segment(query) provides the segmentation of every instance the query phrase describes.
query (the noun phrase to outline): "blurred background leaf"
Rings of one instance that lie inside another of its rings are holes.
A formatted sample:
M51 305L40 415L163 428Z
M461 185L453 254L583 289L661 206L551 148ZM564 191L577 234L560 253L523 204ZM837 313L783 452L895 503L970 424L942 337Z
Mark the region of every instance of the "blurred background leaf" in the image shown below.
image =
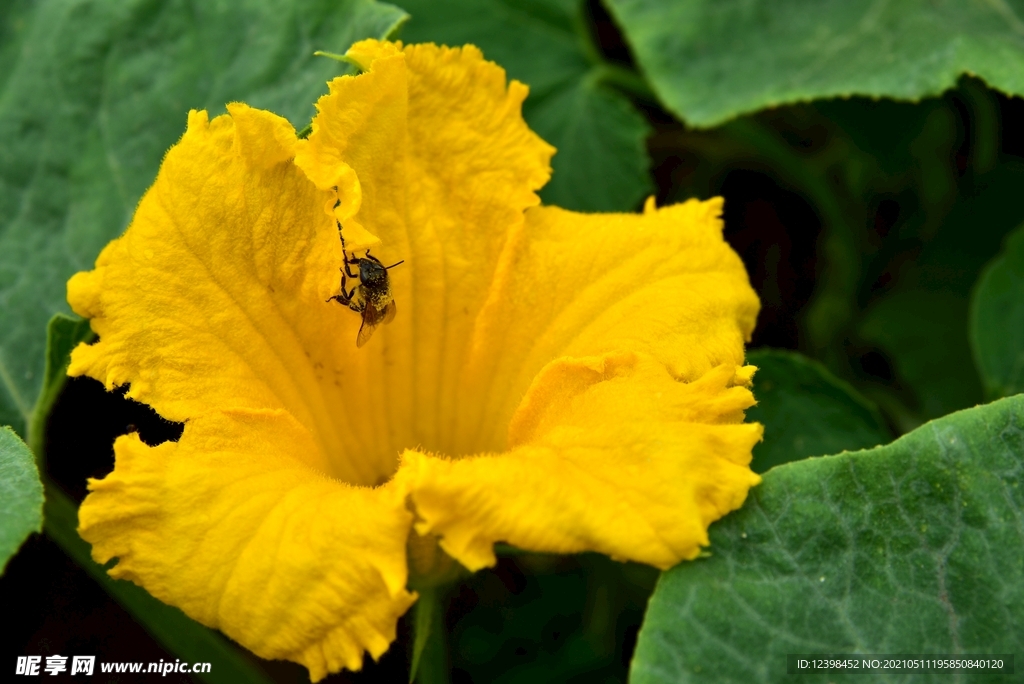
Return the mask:
M1024 227L1019 227L1008 237L1004 250L985 269L977 284L972 301L970 332L975 359L989 397L1009 396L1024 391Z
M522 553L500 559L496 569L475 574L456 590L449 612L454 682L535 683L599 683L624 681L643 611L658 573L652 568L635 564L623 564L595 554L566 557Z
M397 0L412 16L401 37L408 42L433 42L457 47L470 42L483 50L486 58L504 67L509 76L531 86L523 111L529 126L559 150L552 161L553 177L541 192L543 202L581 211L621 211L634 209L652 190L644 141L650 131L646 120L612 84L647 90L643 81L634 73L602 55L593 39L592 13L582 0L531 0L520 2L501 0Z
M631 670L633 684L691 682L742 683L783 681L788 653L1015 653L1024 645L1024 491L1021 465L1024 455L1024 397L1015 397L941 418L892 443L876 449L794 462L768 472L743 509L711 527L712 556L680 565L662 575L651 601ZM950 674L913 675L915 681L949 682ZM906 681L904 675L868 677L874 681Z
M774 467L794 460L872 447L890 441L892 435L875 406L848 384L836 378L820 364L799 354L782 350L758 349L748 355L747 362L758 367L753 387L758 404L746 412L747 420L765 425L764 441L755 446L752 467L757 473L763 473Z
M9 427L0 427L0 575L6 567L8 561L31 533L42 531L43 489L36 464L32 454L25 443Z
M909 386L922 418L932 418L981 402L983 397L981 384L971 358L968 337L968 308L971 289L986 261L998 250L1004 235L1024 217L1024 205L1006 202L1024 183L1024 164L1009 161L984 174L977 174L960 182L959 193L946 193L956 201L934 226L918 225L907 231L902 248L885 268L890 280L878 289L875 299L864 314L859 331L864 340L886 351L900 377Z
M638 63L668 109L693 126L712 127L740 115L783 104L854 95L914 100L939 94L952 87L963 73L975 74L1002 92L1024 94L1024 46L1020 39L1024 24L1018 16L1024 7L1014 0L988 3L953 0L906 0L896 3L853 0L751 2L747 0L607 0L636 53Z

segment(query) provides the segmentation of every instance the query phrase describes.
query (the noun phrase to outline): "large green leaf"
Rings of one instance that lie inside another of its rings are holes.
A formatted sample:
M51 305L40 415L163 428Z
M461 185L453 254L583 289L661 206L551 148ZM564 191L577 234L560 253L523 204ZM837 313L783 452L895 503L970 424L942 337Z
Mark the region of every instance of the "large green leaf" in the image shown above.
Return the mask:
M803 458L871 447L887 442L892 436L881 418L877 408L846 383L836 378L819 363L795 353L781 350L757 350L748 354L748 363L758 367L753 385L758 404L747 411L747 420L765 425L764 441L755 447L752 467L760 474L778 465Z
M786 657L788 653L1020 653L1024 642L1024 397L1014 397L938 419L884 447L791 463L769 471L741 510L711 527L711 555L664 572L652 598L632 666L633 684L664 682L787 682ZM949 674L916 676L913 681L951 682ZM905 675L877 675L870 681L908 681Z
M973 73L994 87L1012 94L1024 93L1024 5L1018 0L991 2L964 2L960 0L904 0L900 2L876 2L872 0L780 0L772 3L743 0L608 0L609 6L625 32L640 65L666 106L695 127L710 127L741 114L793 102L856 95L914 100L938 94L954 85L961 74Z
M90 268L101 247L125 228L142 193L153 180L164 151L182 134L189 108L208 108L213 115L222 112L227 101L240 100L281 113L301 129L313 114L313 103L340 67L337 62L312 56L316 49L343 51L356 39L388 35L404 16L398 9L368 0L262 0L205 2L129 0L44 0L3 5L0 54L0 279L0 419L24 434L41 387L45 366L46 323L54 313L68 312L64 284L75 271Z
M1009 235L1004 251L987 266L979 280L973 295L970 316L970 334L975 360L986 390L990 396L1004 396L1024 392L1024 225Z
M89 545L77 534L78 520L75 505L64 493L51 484L46 486L45 525L46 533L114 599L139 620L147 632L178 657L187 661L212 663L211 673L199 675L200 680L218 684L269 684L272 680L244 654L241 648L233 645L222 635L193 621L180 610L161 602L130 582L111 578L101 566L92 560Z
M531 93L524 105L524 115L533 130L559 150L552 162L554 171L551 181L540 193L545 202L580 211L632 210L652 188L644 142L649 130L646 122L623 95L604 84L610 75L619 73L615 67L602 61L591 44L581 0L535 0L515 2L503 0L397 0L413 17L401 33L409 42L433 42L451 45L476 44L490 58L506 69L510 77L530 85Z
M31 532L42 532L43 489L38 470L32 454L25 443L8 427L0 427L0 575L8 562Z

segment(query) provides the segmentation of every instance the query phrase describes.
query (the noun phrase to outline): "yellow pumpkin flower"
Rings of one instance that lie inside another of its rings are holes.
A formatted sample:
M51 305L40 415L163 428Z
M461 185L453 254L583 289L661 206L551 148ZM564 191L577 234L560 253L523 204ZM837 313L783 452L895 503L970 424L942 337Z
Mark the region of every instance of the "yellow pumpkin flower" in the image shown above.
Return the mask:
M98 379L185 426L180 440L148 447L134 433L117 438L115 471L91 484L80 514L81 532L101 564L117 557L110 575L131 580L204 624L217 628L261 656L301 662L315 681L341 668L360 669L366 652L377 659L395 638L396 621L417 598L408 585L408 544L434 543L471 571L493 564L495 541L544 552L595 551L664 568L698 555L710 523L739 506L758 477L747 467L761 426L743 423L743 410L753 404L743 346L753 328L759 304L740 260L722 239L721 199L644 210L643 214L581 214L539 205L536 191L549 179L552 148L530 131L520 114L528 90L471 46L455 49L364 40L347 53L364 72L332 81L306 141L281 117L237 103L211 122L205 112L190 112L186 134L169 152L126 233L103 249L94 270L73 276L67 290L72 309L89 319L100 340L75 349L69 373ZM351 255L369 250L386 264L405 260L389 272L398 316L360 349L355 343L361 315L336 302L343 260L339 224Z

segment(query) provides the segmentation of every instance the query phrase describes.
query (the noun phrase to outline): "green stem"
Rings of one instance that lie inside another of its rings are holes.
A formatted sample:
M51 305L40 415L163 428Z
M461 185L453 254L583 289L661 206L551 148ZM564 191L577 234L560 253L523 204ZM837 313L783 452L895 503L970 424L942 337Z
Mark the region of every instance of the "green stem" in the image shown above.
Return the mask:
M657 96L645 79L633 70L614 64L605 62L595 66L591 69L592 78L598 83L612 87L636 98L654 103L658 102Z
M325 57L339 62L351 64L353 63L350 58L343 54L317 50L313 53L314 56Z
M575 9L570 16L573 30L576 35L580 49L591 64L596 65L603 63L604 58L592 33L592 22L587 12L586 3L582 0L577 0Z
M46 360L42 388L27 425L27 437L26 442L35 455L41 472L45 472L44 452L45 448L45 431L50 412L67 380L67 370L72 350L81 342L90 342L95 337L91 331L88 320L68 317L62 314L55 314L48 323L47 334Z
M447 648L447 638L444 620L445 595L446 587L438 586L419 589L419 597L414 608L414 636L412 661L410 671L410 682L421 684L448 684L450 677Z
M592 29L592 19L588 14L585 3L580 1L572 15L572 24L581 50L592 66L587 77L592 84L605 85L619 90L638 99L656 103L658 99L652 88L640 74L633 70L607 61L599 48Z
M966 77L961 80L961 90L969 105L971 115L973 171L978 174L983 174L994 168L998 161L1000 145L1000 115L997 101L992 93L979 81Z

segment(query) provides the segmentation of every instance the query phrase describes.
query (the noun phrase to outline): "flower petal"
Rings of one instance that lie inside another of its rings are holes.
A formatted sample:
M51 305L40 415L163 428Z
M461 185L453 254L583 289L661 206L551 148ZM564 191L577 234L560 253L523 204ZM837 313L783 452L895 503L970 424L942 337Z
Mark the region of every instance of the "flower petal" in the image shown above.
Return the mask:
M743 410L755 403L749 389L737 385L750 377L729 363L718 366L691 383L677 382L654 357L628 352L585 358L563 358L549 363L533 383L512 423L508 453L449 460L407 450L399 476L411 492L418 516L417 531L442 535L441 548L472 570L494 564L493 542L504 541L527 550L564 553L598 551L619 559L645 562L663 569L697 556L701 545L707 545L707 525L742 504L748 489L761 479L748 468L753 445L761 439L761 425L741 423Z
M754 403L746 384L753 369L742 369L743 342L751 333L759 305L740 259L722 239L721 200L686 203L657 211L650 203L643 215L583 215L552 208L531 208L522 231L504 252L490 297L478 321L460 382L467 400L457 416L468 444L484 444L483 454L460 460L447 460L412 451L405 452L399 476L409 488L419 517L418 532L441 534L444 549L472 569L494 563L492 544L501 539L530 550L561 552L593 550L662 567L696 555L707 540L706 525L742 504L748 488L760 480L747 465L762 427L742 424L742 410Z
M296 163L321 184L343 163L356 171L363 198L355 222L381 238L382 244L372 252L387 265L404 258L405 263L389 272L399 313L394 322L379 329L374 338L352 361L349 378L361 388L359 406L351 408L356 420L374 426L397 452L414 443L436 450L451 451L460 441L450 417L463 402L457 383L474 322L488 294L502 249L523 221L523 210L540 202L535 192L549 178L552 148L530 131L519 111L528 89L518 82L506 83L505 72L470 45L456 50L429 45L406 46L369 40L356 44L347 54L368 71L358 76L337 78L330 85L330 94L320 99L312 134L298 145ZM343 234L348 237L351 223L344 222Z
M318 190L291 160L296 140L290 125L278 116L242 105L231 105L231 114L208 122L204 112L193 112L184 138L168 152L157 179L141 201L129 230L103 250L93 271L77 274L69 283L68 301L76 312L89 318L100 339L93 345L80 345L73 353L68 374L97 377L109 388L130 383L128 396L148 404L167 419L182 422L217 408L285 409L314 434L329 462L310 464L347 482L372 485L387 479L395 470L398 450L376 436L372 425L348 415L351 392L346 358L351 356L360 320L351 310L325 301L338 292L342 259L336 224L323 208L338 199L334 189Z
M395 622L414 599L405 589L406 541L412 520L396 487L358 487L388 480L397 465L397 454L350 421L346 364L359 321L352 311L324 301L338 290L341 253L333 213L339 192L316 187L294 163L294 129L280 116L233 104L228 115L209 122L204 112L192 112L185 137L168 152L154 186L146 193L126 234L103 249L94 271L76 275L69 284L69 301L76 312L88 317L100 340L74 350L69 374L90 374L110 387L130 383L128 395L150 405L165 418L186 423L180 442L148 448L132 435L118 440L115 472L94 485L81 510L82 532L99 559L121 558L111 574L129 578L203 622L219 628L259 654L302 661L315 679L342 667L359 668L365 648L378 657L394 637Z
M305 366L310 365L294 337L291 321L279 326L286 301L296 297L301 305L321 302L336 291L340 248L329 217L321 212L329 193L317 191L286 156L289 151L260 136L280 118L242 106L233 106L233 116L207 121L206 112L191 112L186 136L168 152L155 183L142 199L129 230L103 250L93 271L78 273L69 283L68 301L76 312L89 318L101 341L75 349L69 373L102 379L109 389L131 381L130 397L148 404L166 418L180 422L212 407L290 407L297 416L310 384L316 386L307 369L289 366L290 358L276 352L282 346L300 352L291 356Z
M157 598L176 606L201 623L218 628L264 658L285 658L305 664L314 681L342 667L360 669L365 649L378 658L395 638L395 623L415 599L406 589L405 547L411 516L405 509L401 490L394 486L373 489L349 486L295 459L296 453L315 463L318 446L309 432L285 411L244 409L211 414L188 421L180 441L148 447L134 434L120 437L115 444L116 468L104 480L90 480L90 493L80 511L81 535L93 545L93 558L100 563L119 558L109 574L141 584Z
M466 440L462 450L501 451L507 449L508 425L525 392L546 363L563 356L583 357L630 350L655 358L678 380L693 381L720 364L743 365L744 342L752 333L759 305L740 258L722 238L721 198L704 202L691 201L657 210L650 203L644 214L581 214L552 207L528 209L524 227L503 255L487 303L476 324L460 378L459 394L469 400L460 405L458 431Z
M494 562L495 540L550 551L596 550L665 567L697 553L711 521L738 506L757 479L747 466L761 427L741 423L752 369L739 367L759 307L741 262L721 238L720 202L692 203L636 215L584 215L536 206L553 150L527 128L519 112L527 90L471 47L455 49L364 41L348 53L367 73L332 81L307 141L279 117L237 104L213 121L193 112L186 135L170 152L127 233L103 250L95 270L69 282L71 307L92 320L100 341L74 351L70 372L132 387L128 395L187 425L179 443L149 448L131 436L118 440L118 467L83 503L82 530L100 559L121 558L115 570L263 655L304 661L314 678L383 651L413 596L405 591L406 496L412 497L421 534L442 534L441 545L471 569ZM361 350L354 343L360 317L334 301L343 259L337 221L350 252L371 247L384 264L406 260L389 274L400 315ZM479 456L456 461L428 456L427 451Z

